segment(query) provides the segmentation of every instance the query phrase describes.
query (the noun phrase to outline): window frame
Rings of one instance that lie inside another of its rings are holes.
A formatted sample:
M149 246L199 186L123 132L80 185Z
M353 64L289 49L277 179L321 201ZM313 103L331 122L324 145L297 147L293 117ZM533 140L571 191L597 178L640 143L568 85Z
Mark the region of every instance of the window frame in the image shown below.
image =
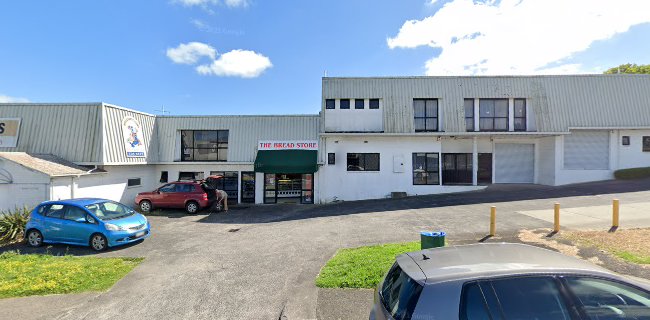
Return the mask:
M131 178L127 178L127 188L134 188L141 187L142 185L142 178L140 177L133 177ZM137 184L131 184L132 181L134 181L137 180Z
M205 130L198 130L189 129L185 130L180 130L181 140L181 148L180 162L228 162L228 154L230 135L229 129ZM203 147L197 147L196 136L196 132L216 132L217 138L216 146L207 148ZM215 152L208 152L211 153L215 153L218 159L214 160L195 160L195 150L215 150ZM192 146L185 146L184 142L183 137L184 132L191 132L192 138ZM225 159L220 159L220 151L225 149ZM226 136L225 142L220 142L220 137L224 132ZM186 157L185 153L186 149L190 150L190 152ZM190 158L189 160L184 159L187 157Z
M369 99L369 109L374 110L380 109L380 99L376 98L377 99ZM376 107L373 107L373 102L376 102Z
M169 182L169 175L168 171L161 171L160 181L158 182L162 183L166 183Z
M336 159L335 161L336 156L334 152L333 154L332 152L327 154L327 164L330 165L335 165L336 163Z
M335 109L336 105L336 100L334 99L325 99L325 109L331 110ZM330 108L329 102L331 102L331 106Z
M630 136L625 135L627 136L621 136L622 141L621 142L622 146L630 146L631 141Z
M339 99L339 109L344 110L348 110L350 109L350 105L351 103L349 98L347 99ZM347 107L343 107L343 102L345 101L347 105Z
M365 109L365 99L356 99L355 97L354 102L355 100L354 106L355 104L354 109L357 110L361 110ZM361 107L359 107L359 102L361 103Z
M464 104L464 109L465 117L466 131L469 132L474 132L475 130L475 110L474 105L475 99L471 98L466 98L463 100ZM469 102L467 101L471 101L472 108L471 109L471 116L468 116L466 106L467 108L466 102ZM471 121L471 128L467 126L468 120L469 118Z
M514 131L523 132L527 131L527 100L524 98L514 98L513 101L513 127ZM516 111L516 105L517 101L523 101L523 117L518 117ZM519 127L519 129L516 124L517 124L517 119L523 119L523 128Z
M436 152L412 152L412 181L413 185L441 185L440 172L440 153ZM428 183L429 179L425 179L425 183L416 183L415 175L416 177L415 167L416 155L424 155L425 158L424 163L425 164L424 173L428 175L434 173L436 178L436 183ZM428 155L436 155L437 159L437 167L436 165L434 171L428 169Z
M440 116L439 99L437 98L413 98L413 107L414 116L413 114L414 124L414 132L440 132L440 128L439 117ZM436 105L436 116L427 116L427 101L435 101ZM424 101L424 116L416 116L415 111L415 101ZM435 119L434 124L435 122L435 129L433 130L427 129L427 120L431 120ZM417 129L416 123L418 119L424 120L424 129Z
M650 136L642 136L642 152L650 152Z
M479 132L508 132L510 128L509 119L510 114L509 111L509 99L499 98L486 98L482 99L479 99ZM506 116L496 116L496 106L494 103L493 116L481 116L481 101L497 101L499 100L505 100L507 104L506 112ZM495 129L495 123L497 119L506 119L506 129ZM481 125L483 119L492 119L492 129L483 129Z
M346 156L346 171L349 172L379 172L381 168L380 161L380 153L347 153ZM377 166L376 170L367 170L365 164L367 162L366 158L370 156L375 156L376 154L377 160ZM359 157L359 165L356 167L363 168L365 169L363 170L350 170L351 166L349 163L351 154L352 155L358 155Z

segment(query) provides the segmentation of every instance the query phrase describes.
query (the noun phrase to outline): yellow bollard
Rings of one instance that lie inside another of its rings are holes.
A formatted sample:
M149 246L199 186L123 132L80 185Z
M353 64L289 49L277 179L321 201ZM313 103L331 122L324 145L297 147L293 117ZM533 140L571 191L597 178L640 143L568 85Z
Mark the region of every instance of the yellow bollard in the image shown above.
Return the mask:
M619 199L614 199L613 202L613 220L612 227L616 228L619 227Z
M490 223L490 236L495 236L496 232L496 206L492 206L491 208Z
M554 206L554 227L553 231L557 233L558 232L560 231L560 205L559 203L555 203Z

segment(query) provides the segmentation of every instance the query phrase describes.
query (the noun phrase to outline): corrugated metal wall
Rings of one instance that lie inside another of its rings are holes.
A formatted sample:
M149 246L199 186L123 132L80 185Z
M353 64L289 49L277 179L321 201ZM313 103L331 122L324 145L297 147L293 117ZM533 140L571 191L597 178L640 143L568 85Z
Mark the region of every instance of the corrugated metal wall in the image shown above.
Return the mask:
M112 163L141 163L156 162L158 159L158 148L155 127L155 116L129 110L104 104L103 111L104 109L103 133L105 138L103 162L107 164ZM125 144L123 136L122 125L124 118L128 116L133 117L140 123L143 136L142 137L147 151L146 158L127 158L126 153Z
M33 153L52 154L73 162L100 162L102 158L101 104L102 103L72 104L0 104L0 118L21 118L21 125L19 133L18 144L16 148L0 148L0 151L20 151Z
M180 134L180 130L229 130L228 162L254 162L258 140L318 140L319 124L319 115L291 115L289 116L218 116L156 117L156 124L159 146L159 162L171 162L180 157L180 150L176 150L176 142Z
M461 77L414 77L392 78L323 78L323 99L334 98L383 98L384 118L384 130L388 133L413 133L413 111L412 102L414 98L438 98L444 125L443 130L447 132L465 132L463 102L463 98L527 98L534 112L537 130L541 132L568 132L569 127L614 127L650 126L650 75L578 75L574 76L537 76Z

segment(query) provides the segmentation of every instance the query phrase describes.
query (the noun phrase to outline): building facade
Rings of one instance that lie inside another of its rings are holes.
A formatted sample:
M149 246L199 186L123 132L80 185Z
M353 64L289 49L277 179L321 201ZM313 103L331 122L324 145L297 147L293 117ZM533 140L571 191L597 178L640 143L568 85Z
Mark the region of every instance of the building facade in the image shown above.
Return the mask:
M315 203L477 190L494 183L528 183L556 185L611 179L616 169L650 166L650 75L576 75L570 76L429 77L348 78L322 78L322 109L319 115L240 116L157 116L104 103L62 104L0 103L0 152L24 152L34 155L54 156L87 169L89 174L71 175L67 187L74 197L103 197L131 204L137 193L151 190L170 181L201 178L221 174L224 189L233 203ZM20 191L21 175L0 156L0 178L0 185L13 184L12 193L23 192L20 198L6 195L5 199L28 199L0 205L0 209L64 197L60 192Z

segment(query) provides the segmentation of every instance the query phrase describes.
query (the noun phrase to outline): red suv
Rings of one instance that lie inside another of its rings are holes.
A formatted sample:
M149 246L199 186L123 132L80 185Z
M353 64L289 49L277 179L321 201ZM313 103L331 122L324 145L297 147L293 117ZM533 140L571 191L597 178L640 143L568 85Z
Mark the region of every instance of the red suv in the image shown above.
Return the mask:
M143 212L148 212L155 208L185 208L186 211L191 214L197 213L201 209L211 206L216 199L214 195L214 191L205 188L201 183L192 181L178 181L166 184L151 192L147 192L139 193L135 199L136 203Z

